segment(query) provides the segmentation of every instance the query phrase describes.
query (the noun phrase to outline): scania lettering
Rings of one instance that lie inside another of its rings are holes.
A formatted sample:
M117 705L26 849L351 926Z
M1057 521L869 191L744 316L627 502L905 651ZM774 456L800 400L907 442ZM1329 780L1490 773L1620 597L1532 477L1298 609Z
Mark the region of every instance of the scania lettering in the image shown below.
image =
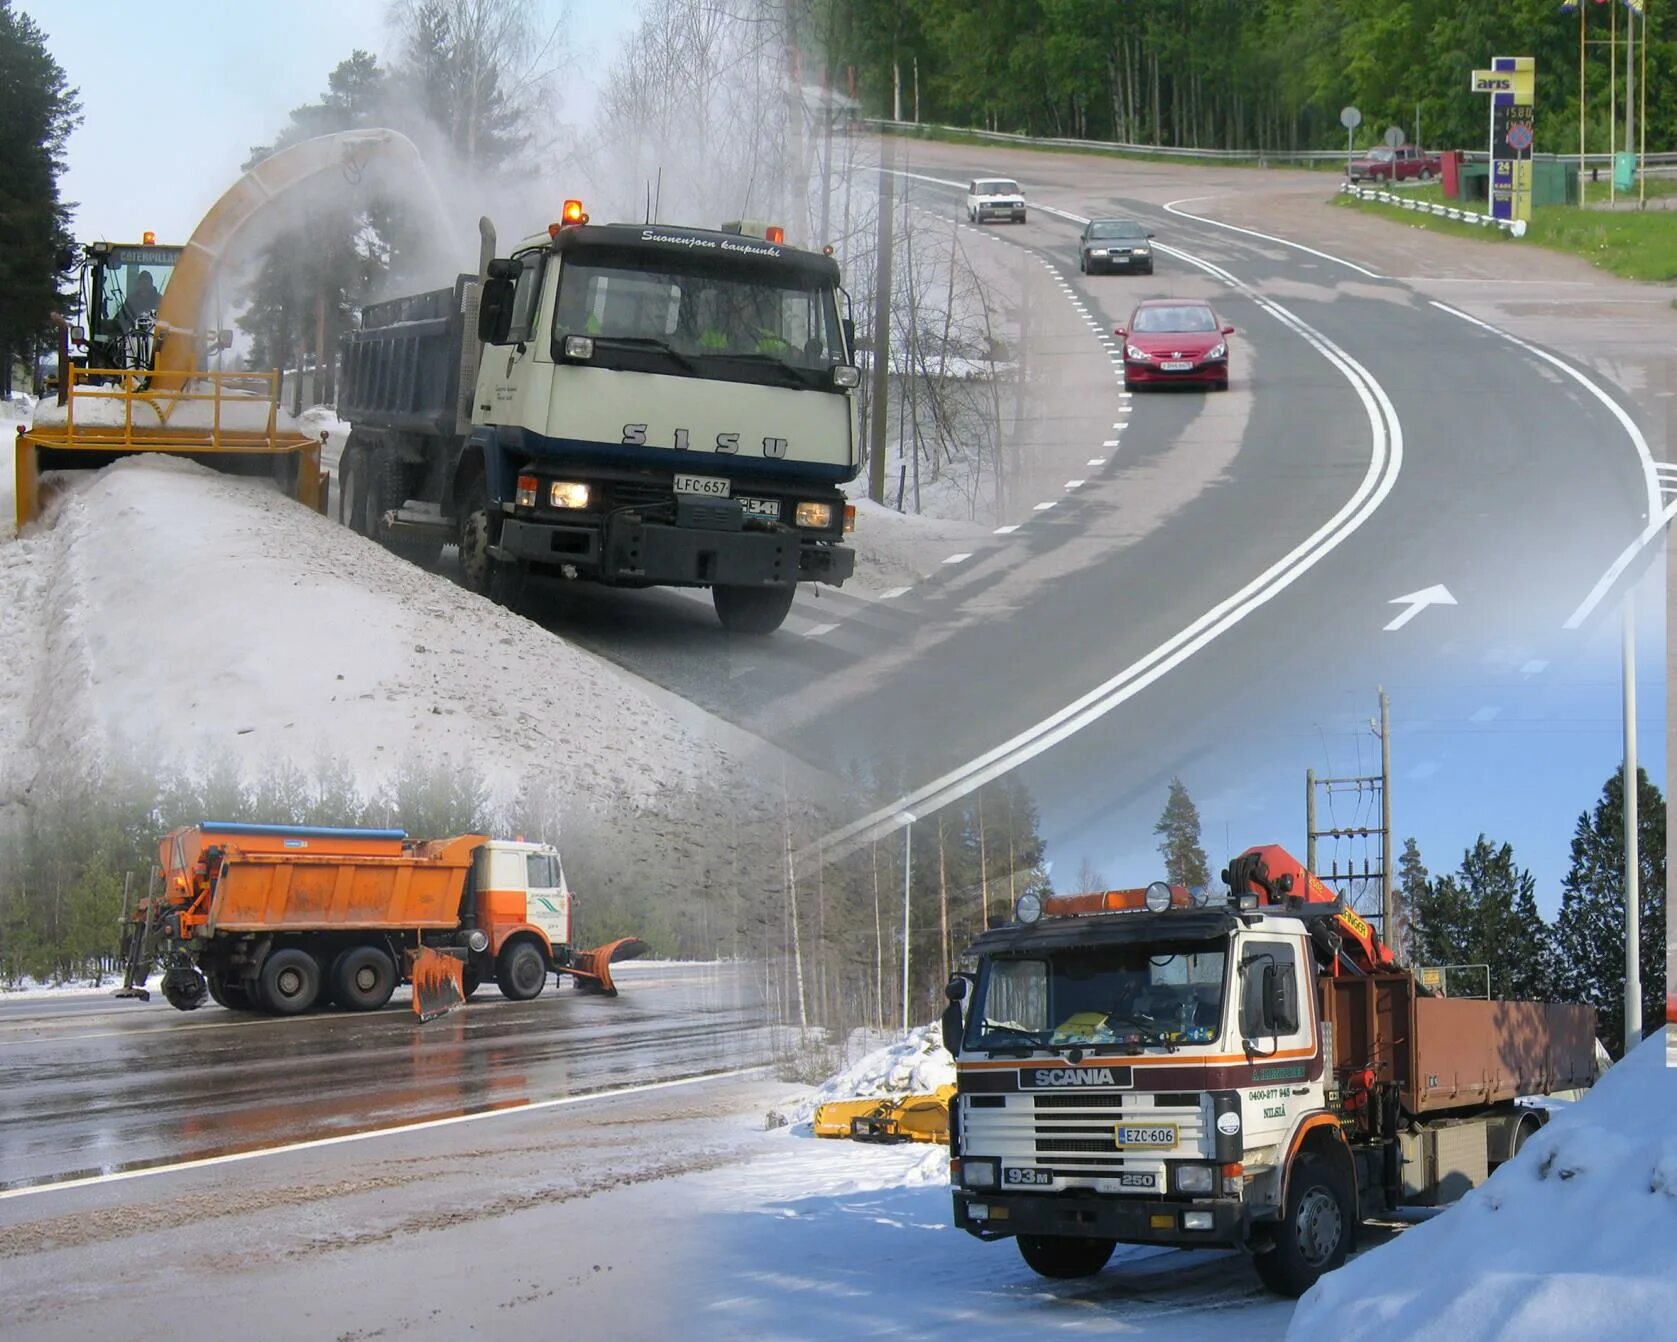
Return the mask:
M1279 848L1248 849L1222 873L1228 894L1215 900L1170 886L1022 899L1014 923L981 934L949 988L943 1040L957 1062L957 1091L949 1117L954 1225L983 1240L1013 1238L1028 1265L1046 1277L1075 1278L1099 1272L1118 1243L1244 1249L1269 1288L1294 1297L1344 1261L1361 1220L1401 1205L1436 1205L1456 1199L1516 1153L1548 1115L1521 1098L1587 1088L1595 1078L1595 1014L1591 1008L1434 997L1330 889Z

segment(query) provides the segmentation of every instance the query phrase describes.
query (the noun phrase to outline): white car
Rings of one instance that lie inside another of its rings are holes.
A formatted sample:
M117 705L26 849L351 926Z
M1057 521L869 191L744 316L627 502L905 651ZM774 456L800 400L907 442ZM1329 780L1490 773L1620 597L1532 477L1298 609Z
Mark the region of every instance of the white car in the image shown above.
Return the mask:
M974 179L969 184L966 205L969 221L978 225L992 218L1008 218L1022 224L1026 219L1026 203L1018 183L1009 179Z

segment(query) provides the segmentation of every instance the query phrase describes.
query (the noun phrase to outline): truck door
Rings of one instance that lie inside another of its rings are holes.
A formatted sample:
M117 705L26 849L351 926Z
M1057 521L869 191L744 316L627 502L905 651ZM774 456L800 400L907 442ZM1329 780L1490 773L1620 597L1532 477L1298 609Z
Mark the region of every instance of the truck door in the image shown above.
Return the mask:
M1263 1084L1248 1087L1241 1098L1247 1147L1263 1146L1284 1140L1302 1111L1316 1106L1306 1079L1313 1056L1316 1027L1313 996L1300 969L1300 957L1294 942L1282 938L1256 937L1241 942L1237 987L1238 1028Z
M544 250L532 250L516 258L524 268L515 282L513 311L505 343L485 350L477 400L491 423L527 425L545 429L548 377L537 375L536 364L551 362L540 320L547 254Z
M526 854L526 921L542 931L556 950L570 944L569 924L570 902L556 854L533 852Z

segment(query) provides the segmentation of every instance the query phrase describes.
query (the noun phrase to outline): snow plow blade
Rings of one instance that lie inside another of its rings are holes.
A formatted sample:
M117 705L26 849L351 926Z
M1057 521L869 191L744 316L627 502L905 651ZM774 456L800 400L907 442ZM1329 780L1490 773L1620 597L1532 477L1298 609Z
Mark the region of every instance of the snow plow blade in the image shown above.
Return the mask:
M187 385L169 391L153 385L146 371L92 370L71 367L66 404L39 408L34 425L17 436L15 467L15 522L19 532L43 512L43 477L51 472L94 471L128 456L160 454L194 459L223 473L274 481L287 494L320 513L326 509L327 477L320 465L320 442L298 431L279 410L276 375L257 373L193 372ZM92 385L96 379L116 385Z
M413 1008L422 1023L438 1018L464 1006L466 1001L463 980L464 966L462 960L422 945L414 955L411 976L413 987Z
M957 1090L954 1085L945 1085L932 1094L916 1094L838 1101L819 1106L812 1117L816 1137L847 1138L861 1141L946 1143L949 1139L949 1107Z
M595 992L610 996L617 996L617 989L610 972L610 964L638 958L648 950L647 944L638 938L626 937L590 950L573 952L570 965L563 970L573 975L576 987L580 990Z

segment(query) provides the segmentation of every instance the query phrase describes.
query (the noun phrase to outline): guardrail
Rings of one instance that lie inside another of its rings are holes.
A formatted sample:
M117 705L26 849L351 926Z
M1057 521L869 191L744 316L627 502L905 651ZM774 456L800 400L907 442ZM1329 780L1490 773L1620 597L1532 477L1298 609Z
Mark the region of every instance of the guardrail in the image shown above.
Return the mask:
M998 143L1090 150L1139 156L1185 158L1228 163L1343 163L1348 157L1345 150L1219 149L1035 136L931 123L904 122L880 118L863 118L859 123L881 131L903 134L939 133L965 136ZM1643 155L1642 164L1649 169L1677 169L1677 151L1661 151ZM1614 156L1608 152L1582 155L1584 168L1611 168ZM1464 163L1481 163L1489 161L1488 151L1462 150ZM1538 157L1574 163L1581 161L1578 154L1557 153ZM1364 155L1372 146L1356 151Z
M1350 194L1359 199L1392 205L1403 209L1426 213L1459 221L1484 226L1494 226L1516 238L1523 237L1526 231L1526 220L1506 220L1445 204L1426 201L1380 189L1365 187L1345 181L1340 188L1342 194Z

